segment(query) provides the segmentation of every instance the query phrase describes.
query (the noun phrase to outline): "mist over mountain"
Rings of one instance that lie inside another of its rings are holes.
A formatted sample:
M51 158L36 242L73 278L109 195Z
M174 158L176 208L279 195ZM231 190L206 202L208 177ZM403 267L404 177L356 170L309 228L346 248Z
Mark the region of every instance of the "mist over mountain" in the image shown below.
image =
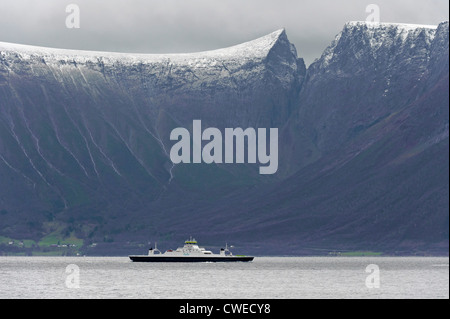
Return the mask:
M49 238L84 239L82 252L88 254L117 254L142 253L148 240L172 248L192 234L204 245L217 246L230 241L246 253L283 254L322 254L337 250L369 250L390 253L448 253L449 164L448 125L449 22L434 26L349 22L333 42L308 69L283 30L231 48L192 54L142 55L61 50L0 43L0 236L21 240L30 239L39 242ZM170 159L170 132L177 127L191 128L194 119L201 119L203 127L279 128L279 171L273 176L259 176L257 166L249 164L173 164Z

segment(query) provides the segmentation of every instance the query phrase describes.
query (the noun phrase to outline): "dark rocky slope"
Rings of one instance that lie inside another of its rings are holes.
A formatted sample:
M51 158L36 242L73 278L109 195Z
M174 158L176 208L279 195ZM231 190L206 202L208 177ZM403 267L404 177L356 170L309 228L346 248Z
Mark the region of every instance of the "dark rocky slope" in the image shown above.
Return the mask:
M370 250L394 253L448 253L448 22L434 27L349 22L321 57L306 70L283 30L251 42L227 49L188 55L128 55L69 51L0 44L0 235L15 238L40 238L52 232L84 238L86 244L98 242L96 249L86 248L87 254L142 252L138 244L156 240L168 248L192 235L205 244L214 245L227 241L248 249L249 253L284 254L320 254L335 250ZM179 126L190 128L193 119L201 119L204 127L279 127L279 172L274 176L263 178L252 165L172 165L168 156L170 130Z

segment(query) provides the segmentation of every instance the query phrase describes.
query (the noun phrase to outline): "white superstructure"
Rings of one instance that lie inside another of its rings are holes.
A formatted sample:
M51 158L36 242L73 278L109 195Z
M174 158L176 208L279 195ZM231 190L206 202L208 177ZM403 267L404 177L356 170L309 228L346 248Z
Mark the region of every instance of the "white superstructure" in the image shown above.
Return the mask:
M219 254L215 254L208 250L199 246L196 240L191 237L190 239L185 241L184 246L180 247L175 250L168 250L163 253L157 249L156 244L154 249L152 248L149 249L148 255L130 255L129 258L134 262L246 262L253 261L254 257L241 255L234 255L229 251L227 243L226 247L221 249Z
M180 247L175 250L170 249L166 251L162 254L157 248L155 243L155 248L150 248L148 254L149 256L156 255L163 255L168 257L187 256L208 256L212 255L219 256L232 256L232 254L229 250L227 244L225 249L222 248L219 255L215 254L211 251L201 247L199 247L197 241L191 237L189 240L186 240L183 247Z

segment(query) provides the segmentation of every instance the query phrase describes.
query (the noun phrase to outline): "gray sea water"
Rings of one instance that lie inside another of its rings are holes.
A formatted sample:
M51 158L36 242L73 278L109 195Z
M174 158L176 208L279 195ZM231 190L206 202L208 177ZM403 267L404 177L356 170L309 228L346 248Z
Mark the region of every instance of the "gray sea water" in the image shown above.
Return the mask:
M0 257L0 298L54 299L63 298L99 298L112 299L121 298L170 299L175 298L254 299L324 299L371 298L396 299L449 298L449 258L425 257L257 257L250 263L133 263L126 257Z

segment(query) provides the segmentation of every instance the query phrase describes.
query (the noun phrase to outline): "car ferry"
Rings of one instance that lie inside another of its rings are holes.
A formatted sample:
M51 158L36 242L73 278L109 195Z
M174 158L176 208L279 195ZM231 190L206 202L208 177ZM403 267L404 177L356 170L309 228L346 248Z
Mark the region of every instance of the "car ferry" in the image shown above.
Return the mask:
M130 255L129 258L134 262L248 262L253 261L254 257L250 256L234 255L232 254L227 245L221 249L219 254L215 254L211 251L200 247L195 239L189 238L191 239L185 241L184 246L180 247L175 250L168 250L163 253L157 249L156 243L154 248L150 248L147 255Z

